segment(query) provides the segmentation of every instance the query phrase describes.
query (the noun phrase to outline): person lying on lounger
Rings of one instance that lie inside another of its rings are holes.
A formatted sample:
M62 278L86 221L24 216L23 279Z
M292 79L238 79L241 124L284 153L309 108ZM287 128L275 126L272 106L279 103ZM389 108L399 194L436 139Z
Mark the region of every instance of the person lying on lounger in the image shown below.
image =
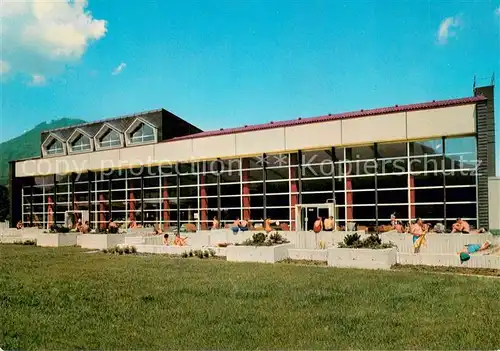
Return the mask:
M487 249L491 246L491 244L488 240L481 245L482 244L469 244L465 245L463 249L460 252L459 250L459 254L464 253L471 254L477 252L483 251Z
M482 244L466 244L462 250L458 252L460 258L460 262L462 263L469 260L470 258L470 254L483 251L489 249L491 246L491 242L487 241Z

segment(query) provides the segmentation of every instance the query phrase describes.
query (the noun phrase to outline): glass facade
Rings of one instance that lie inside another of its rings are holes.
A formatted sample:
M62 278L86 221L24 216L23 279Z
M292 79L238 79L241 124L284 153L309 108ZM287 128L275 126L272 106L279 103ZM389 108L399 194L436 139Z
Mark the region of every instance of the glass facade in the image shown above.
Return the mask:
M342 148L341 147L248 157L79 174L72 176L24 178L26 183L23 189L23 217L26 225L47 226L55 221L61 225L64 220L64 212L73 209L88 210L92 227L100 227L111 218L117 221L134 221L147 227L158 223L166 227L192 223L201 229L208 229L214 217L220 218L222 225L230 225L237 216L256 223L268 217L294 228L296 223L295 212L296 205L334 203L337 224L342 225L350 221L369 226L387 223L392 213L404 221L419 217L430 223L445 222L449 226L458 217L464 218L473 226L477 225L476 137L460 137L406 142L382 143Z

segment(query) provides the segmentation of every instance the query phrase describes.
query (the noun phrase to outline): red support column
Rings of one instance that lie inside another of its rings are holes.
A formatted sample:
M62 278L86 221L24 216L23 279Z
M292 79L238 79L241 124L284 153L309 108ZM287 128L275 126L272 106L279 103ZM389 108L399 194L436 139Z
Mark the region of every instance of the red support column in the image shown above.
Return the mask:
M204 230L208 230L208 201L207 194L205 186L205 175L200 175L200 207L201 229Z
M415 198L415 188L414 190L415 184L415 180L413 175L410 175L409 178L409 183L410 193L409 197L410 205L410 219L414 219L416 217Z
M101 193L99 196L100 205L99 206L100 211L99 218L100 223L99 224L99 228L102 229L106 229L107 225L105 216L106 208L104 195Z
M250 190L248 182L248 170L242 170L242 195L243 219L246 220L250 220L251 218L251 213L250 208L251 204L250 197ZM249 168L249 159L247 158L243 158L242 163L242 169Z
M293 167L291 169L290 167L291 175L291 179L290 190L291 194L290 205L291 230L296 230L296 215L295 208L298 203L298 181L293 179L297 177L297 168Z
M346 224L348 220L349 221L353 219L353 208L352 206L353 202L352 183L352 178L346 178L345 182L346 198L346 206L347 210L346 219Z

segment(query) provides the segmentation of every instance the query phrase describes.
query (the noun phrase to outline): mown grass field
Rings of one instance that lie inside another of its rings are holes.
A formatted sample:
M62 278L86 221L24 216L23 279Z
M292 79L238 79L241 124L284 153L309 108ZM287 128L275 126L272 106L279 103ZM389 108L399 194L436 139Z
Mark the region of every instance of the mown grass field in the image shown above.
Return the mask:
M338 269L288 264L237 264L219 260L179 259L157 256L118 256L102 254L89 254L77 248L54 249L0 244L0 348L7 349L498 349L500 345L500 279L424 273L408 271L389 272Z

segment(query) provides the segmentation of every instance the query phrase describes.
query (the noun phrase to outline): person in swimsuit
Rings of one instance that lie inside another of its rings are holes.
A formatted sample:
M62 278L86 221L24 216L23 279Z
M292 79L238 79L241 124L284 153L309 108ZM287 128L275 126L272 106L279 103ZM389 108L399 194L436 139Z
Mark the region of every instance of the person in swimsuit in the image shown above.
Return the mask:
M329 216L331 217L325 219L324 222L324 230L327 231L333 231L333 216Z
M237 217L233 223L231 228L233 232L233 234L237 234L240 229L241 223L238 217Z
M272 231L271 223L271 219L269 218L267 218L264 222L264 230L268 233Z
M322 231L323 229L323 224L322 219L321 217L317 217L316 221L315 221L313 226L313 230L316 234Z
M169 245L168 241L169 235L166 233L165 235L164 233L163 240L164 245L168 246Z
M188 238L182 238L179 233L177 233L173 244L176 246L186 246L186 239Z
M487 241L482 244L466 244L462 250L458 252L460 258L460 262L462 263L469 260L470 258L470 254L472 254L478 252L483 251L491 247L491 242Z
M469 234L470 232L470 227L468 223L461 218L457 218L457 220L455 224L454 222L452 229L452 233L460 233Z
M248 220L245 220L245 219L241 221L240 224L239 228L242 232L247 231L248 231Z
M212 225L211 229L214 230L219 229L219 222L217 218L217 217L214 216L213 218Z

